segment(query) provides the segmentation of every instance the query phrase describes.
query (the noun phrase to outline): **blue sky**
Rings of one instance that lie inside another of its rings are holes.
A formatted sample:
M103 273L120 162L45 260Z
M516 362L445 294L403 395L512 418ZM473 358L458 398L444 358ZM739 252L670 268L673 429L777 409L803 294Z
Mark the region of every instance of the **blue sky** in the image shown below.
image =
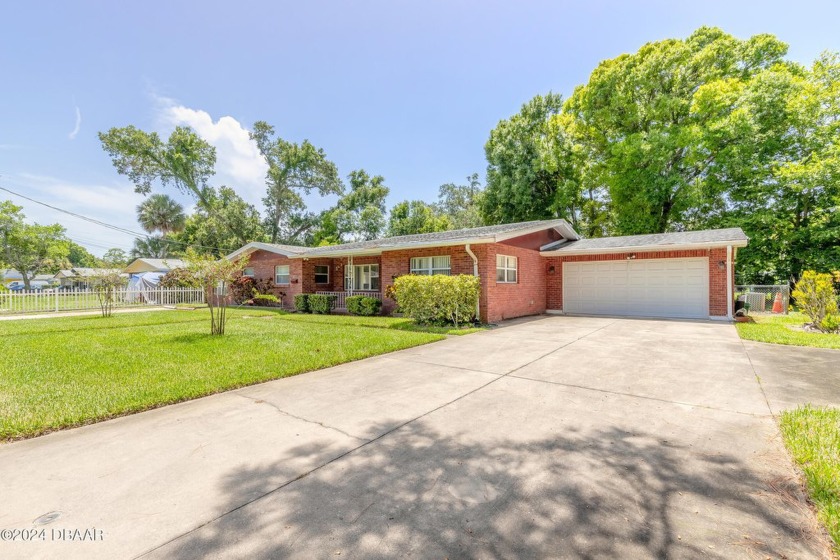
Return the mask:
M535 2L393 1L375 2L105 2L4 3L0 13L5 24L0 39L0 78L3 88L0 110L0 185L90 217L138 230L133 209L142 198L114 171L96 136L98 131L129 124L163 133L178 124L190 124L219 148L218 184L233 186L248 200L257 204L262 194L264 169L246 133L256 119L271 122L283 137L297 141L307 138L325 150L344 176L356 167L384 175L391 190L390 204L409 198L434 200L440 183L461 181L471 172L485 172L483 146L492 128L535 94L553 91L568 95L603 59L634 51L647 41L686 36L701 25L716 25L741 38L768 31L790 44L790 58L807 64L823 50L840 50L840 2L640 1ZM64 224L70 237L99 254L111 246L129 249L133 239L10 196L34 222ZM312 200L313 209L325 208L334 200Z

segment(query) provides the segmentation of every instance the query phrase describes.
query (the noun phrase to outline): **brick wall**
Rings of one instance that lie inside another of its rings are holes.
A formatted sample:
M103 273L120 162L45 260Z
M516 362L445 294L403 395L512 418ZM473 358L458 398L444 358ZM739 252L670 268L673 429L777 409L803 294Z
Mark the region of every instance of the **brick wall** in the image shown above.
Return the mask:
M486 321L493 322L516 317L543 313L546 309L546 287L545 260L537 251L499 243L483 245L485 249L481 260L480 273L483 280L483 300L486 306L482 310L483 317ZM496 278L496 255L503 255L517 257L517 283L497 283Z
M303 261L299 259L290 259L284 256L264 250L258 250L250 254L247 267L254 268L254 278L261 280L268 279L272 287L269 292L279 297L283 294L282 300L283 306L289 308L293 306L294 295L302 292L302 269ZM279 265L290 265L290 284L283 286L275 284L275 268Z
M726 270L720 270L717 262L726 260L726 248L717 248L706 250L670 251L623 253L592 255L582 255L546 258L546 308L550 310L563 310L562 291L562 262L582 262L616 260L625 260L631 253L638 259L705 257L709 259L709 308L710 316L721 317L727 316L727 305ZM734 280L734 264L733 266L733 282Z
M463 274L473 275L473 260L466 252L465 245L458 246L389 251L383 252L381 256L380 273L381 285L383 292L387 286L392 285L396 277L410 273L410 259L416 257L450 256L450 270L452 275ZM392 300L383 297L383 309L386 314L393 311L395 304ZM470 247L479 259L479 252L484 250L485 244ZM480 302L485 300L484 290L481 291ZM353 264L361 264L355 258ZM482 306L482 315L485 313Z

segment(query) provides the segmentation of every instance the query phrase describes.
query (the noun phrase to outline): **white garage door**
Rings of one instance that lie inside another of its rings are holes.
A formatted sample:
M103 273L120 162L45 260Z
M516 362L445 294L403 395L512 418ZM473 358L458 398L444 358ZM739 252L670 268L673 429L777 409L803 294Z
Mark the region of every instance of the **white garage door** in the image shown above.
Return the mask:
M563 263L563 308L566 313L596 314L630 316L694 318L709 318L708 297L708 258L685 258L681 259L645 259Z

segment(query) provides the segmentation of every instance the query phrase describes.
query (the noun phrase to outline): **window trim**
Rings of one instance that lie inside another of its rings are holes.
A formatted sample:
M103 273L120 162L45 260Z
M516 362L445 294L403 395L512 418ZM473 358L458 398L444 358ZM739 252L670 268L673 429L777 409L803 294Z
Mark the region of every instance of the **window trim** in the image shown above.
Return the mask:
M419 256L410 258L409 269L410 274L434 275L439 274L451 275L451 255L436 255L434 256ZM434 268L434 259L443 259L444 257L447 261L447 268ZM428 268L419 268L414 266L415 260L418 259L428 259Z
M246 267L243 269L242 276L245 277L254 278L255 276L255 272L253 267ZM250 273L248 272L250 269Z
M496 257L496 283L507 284L518 284L519 275L518 274L518 257L509 255L497 254ZM499 280L499 271L504 270L504 280ZM515 280L509 280L509 272L514 272ZM508 259L513 259L513 267L510 268ZM501 267L499 261L499 260L500 258L504 259Z
M275 285L280 286L286 286L290 285L290 279L291 281L290 274L290 265L275 265L274 274L274 281ZM287 282L278 282L278 276L287 276ZM277 270L281 268L285 268L287 272L284 274L279 274Z
M353 291L368 291L377 292L381 291L380 264L378 263L363 263L345 267L344 284L344 289L348 291L350 283L354 283ZM355 286L355 278L356 269L364 269L364 267L369 267L368 272L370 280L371 288L366 289ZM373 286L374 278L379 286L375 288ZM351 278L350 282L348 284L348 278ZM374 274L374 267L376 268L375 275Z
M314 265L313 270L314 277L314 281L316 285L322 285L330 283L330 277L331 273L329 265ZM326 281L320 282L318 280L318 276L323 276L326 275ZM319 268L326 268L326 273L320 273L316 270Z

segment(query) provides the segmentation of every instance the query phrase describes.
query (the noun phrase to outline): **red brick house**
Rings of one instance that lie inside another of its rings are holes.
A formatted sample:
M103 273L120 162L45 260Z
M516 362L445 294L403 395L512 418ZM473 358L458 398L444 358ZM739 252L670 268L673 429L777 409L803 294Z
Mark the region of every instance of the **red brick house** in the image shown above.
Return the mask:
M248 254L250 260L244 274L271 281L275 292L284 294L284 305L290 306L296 293L331 293L337 296L337 308L343 308L346 294L365 294L382 299L384 312L391 312L395 303L384 297L386 287L402 274L472 274L481 278L480 313L485 322L547 312L630 316L731 319L736 251L749 241L740 228L618 237L582 239L565 220L557 219L379 239L315 248L251 242L227 257L234 260Z

